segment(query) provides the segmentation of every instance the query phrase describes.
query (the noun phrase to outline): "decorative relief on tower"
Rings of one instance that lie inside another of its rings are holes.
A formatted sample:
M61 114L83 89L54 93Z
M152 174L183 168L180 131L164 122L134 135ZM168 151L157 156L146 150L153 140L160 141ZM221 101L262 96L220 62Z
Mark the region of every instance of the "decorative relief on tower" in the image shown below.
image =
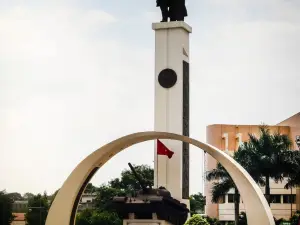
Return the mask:
M183 127L182 134L185 136L189 136L189 65L190 64L185 61L183 61ZM182 150L182 180L182 198L184 199L188 199L189 197L189 144L187 143L183 143Z
M160 85L164 88L170 88L174 86L176 84L177 80L177 75L175 71L171 69L168 68L161 71L158 76L158 81Z

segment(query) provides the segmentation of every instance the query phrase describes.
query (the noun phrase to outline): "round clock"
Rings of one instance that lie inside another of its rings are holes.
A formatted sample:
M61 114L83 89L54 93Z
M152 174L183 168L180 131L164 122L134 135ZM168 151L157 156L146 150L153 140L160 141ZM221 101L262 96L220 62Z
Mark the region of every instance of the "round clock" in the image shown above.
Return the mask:
M175 71L167 68L161 71L158 76L158 81L161 86L165 88L170 88L174 86L176 84L177 80L177 75Z

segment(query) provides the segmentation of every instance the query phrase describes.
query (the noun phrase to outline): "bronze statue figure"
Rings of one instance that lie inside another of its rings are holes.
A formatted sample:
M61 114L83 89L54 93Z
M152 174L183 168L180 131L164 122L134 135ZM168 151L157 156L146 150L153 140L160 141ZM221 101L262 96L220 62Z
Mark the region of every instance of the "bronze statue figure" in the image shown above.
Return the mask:
M185 0L156 0L157 6L158 7L160 7L162 15L162 21L160 22L168 22L168 18L170 18L170 21L184 21L184 19L187 15L187 10L185 4Z

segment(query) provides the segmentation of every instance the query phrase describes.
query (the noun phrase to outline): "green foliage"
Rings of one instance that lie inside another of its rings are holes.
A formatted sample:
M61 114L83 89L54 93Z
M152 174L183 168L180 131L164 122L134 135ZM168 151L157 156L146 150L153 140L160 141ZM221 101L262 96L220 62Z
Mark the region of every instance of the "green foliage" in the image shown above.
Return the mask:
M24 200L23 199L23 198L21 194L16 192L12 192L14 193L9 193L6 195L10 197L8 198L10 198L14 201Z
M279 133L271 134L269 128L264 125L260 127L260 136L258 139L254 134L249 134L249 142L245 142L240 146L238 151L240 156L243 161L242 166L246 166L246 170L250 168L255 175L265 179L265 188L266 198L269 204L270 202L270 180L271 178L277 181L282 181L284 174L288 172L286 168L289 168L293 161L286 157L287 152L290 150L291 145L291 141L287 135L283 135Z
M94 187L92 183L88 183L88 185L86 187L84 192L87 193L93 193L97 191L97 188L95 186Z
M122 225L122 222L120 218L115 213L106 211L102 211L96 210L87 209L77 214L76 223L76 225Z
M117 188L109 187L111 186L102 185L99 189L98 187L97 195L95 201L95 206L100 210L107 210L110 208L110 204L109 204L114 196L122 196L126 195L125 191Z
M39 194L35 196L29 198L28 203L28 210L26 214L25 215L26 225L38 225L45 224L46 219L49 207L48 202L48 198L46 194L43 195Z
M109 182L109 186L113 188L124 190L128 193L135 191L140 189L140 186L138 182L130 169L124 169L121 174L121 178L117 178L112 180ZM154 169L147 165L139 165L137 166L133 165L136 171L142 178L145 183L146 186L152 187L154 184Z
M197 214L194 215L188 220L187 221L185 224L186 225L210 225L207 221L206 219L201 216Z
M49 208L50 208L57 194L60 189L59 189L55 191L52 195L48 196L48 200L50 200Z
M210 225L222 225L222 224L218 219L209 217L210 216L205 216L205 218L209 224Z
M290 150L292 151L288 151L282 156L284 157L284 161L289 165L285 165L287 170L286 173L287 178L288 176L288 181L285 187L287 189L298 186L300 186L300 151L296 150Z
M35 195L31 193L28 192L23 195L23 199L28 200L34 197Z
M91 218L91 224L94 225L120 225L122 224L122 220L118 217L118 215L112 212L104 211L100 212L98 211L94 211Z
M95 205L97 209L102 210L106 210L110 209L110 204L109 204L114 196L122 196L129 195L138 190L140 190L140 186L138 182L130 169L126 169L122 171L120 178L115 178L108 182L108 185L103 185L98 188L96 188L97 196L95 200ZM144 165L134 166L136 171L142 178L146 186L153 186L154 174L154 170L150 166ZM94 186L90 185L90 189Z
M202 193L196 193L198 194L191 195L190 198L190 209L191 215L199 213L201 214L205 212L204 211L206 200L204 196L203 197Z
M290 221L291 223L291 225L299 225L300 217L300 211L297 211L292 217Z
M76 215L76 225L91 225L91 220L92 214L94 210L88 209L86 209L84 210Z
M12 213L12 206L13 200L9 197L11 196L7 195L4 191L0 191L0 224L3 225L10 225L14 218L14 217Z

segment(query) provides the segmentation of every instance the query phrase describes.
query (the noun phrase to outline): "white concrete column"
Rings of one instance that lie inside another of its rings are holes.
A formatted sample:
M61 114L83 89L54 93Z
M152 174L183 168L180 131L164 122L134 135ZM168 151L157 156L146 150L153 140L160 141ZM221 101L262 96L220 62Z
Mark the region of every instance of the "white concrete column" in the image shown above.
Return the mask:
M160 131L169 132L189 136L188 129L188 122L189 118L185 118L188 112L184 111L184 104L189 103L186 94L188 90L184 89L188 86L189 44L189 38L192 28L183 21L175 21L177 22L159 23L155 23L151 26L155 32L155 131ZM182 183L188 183L189 174L182 180L182 173L189 170L182 167L187 167L188 159L188 146L184 147L182 142L171 140L161 140L168 148L174 152L173 158L169 159L165 156L157 155L156 144L155 145L155 155L154 160L155 168L154 183L155 187L164 186L170 191L173 197L182 200ZM159 81L159 74L165 69L172 69L177 74L177 80L174 86L167 88L163 87ZM182 153L183 148L187 148L187 156Z
M239 146L241 146L242 143L243 145L242 137L242 133L237 133L239 134L236 134L237 143L236 150L238 150Z
M228 133L223 133L222 138L223 139L225 140L225 145L224 150L227 154L229 150L229 148L228 150L229 146L228 137Z

